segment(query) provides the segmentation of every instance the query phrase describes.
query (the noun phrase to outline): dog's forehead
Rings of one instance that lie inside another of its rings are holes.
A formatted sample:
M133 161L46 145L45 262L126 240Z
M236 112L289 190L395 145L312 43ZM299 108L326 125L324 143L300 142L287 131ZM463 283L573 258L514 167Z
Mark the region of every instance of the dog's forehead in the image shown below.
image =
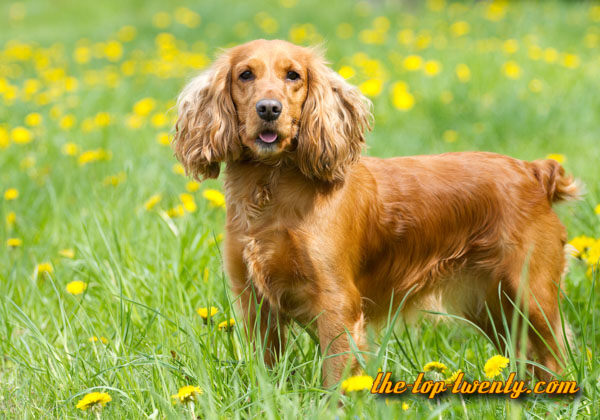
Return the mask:
M256 59L273 63L285 59L289 61L304 63L310 55L309 49L281 40L261 40L263 39L249 42L235 47L232 51L232 58L234 63Z

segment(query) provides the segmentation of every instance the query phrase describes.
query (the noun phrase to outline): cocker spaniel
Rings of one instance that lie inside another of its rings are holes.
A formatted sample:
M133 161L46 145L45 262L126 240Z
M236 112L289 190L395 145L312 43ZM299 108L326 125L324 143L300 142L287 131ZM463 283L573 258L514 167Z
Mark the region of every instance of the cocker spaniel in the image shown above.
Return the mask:
M292 318L302 323L315 322L324 358L323 367L324 383L329 386L340 379L348 362L355 371L359 365L351 355L353 346L365 348L365 323L385 319L391 309L407 314L419 309L440 309L466 318L503 346L506 335L502 317L513 327L528 329L526 356L537 359L552 371L559 372L566 338L558 312L559 284L565 268L566 231L552 208L553 203L577 197L577 186L555 160L524 161L493 153L471 152L383 159L361 156L366 131L371 125L370 101L327 66L320 51L277 40L256 40L224 51L209 69L192 80L178 97L178 119L173 143L176 156L191 175L199 179L216 178L224 161L227 216L224 251L226 271L252 337L258 327L265 346L265 362L272 364L285 344L282 331ZM516 324L511 322L514 312L522 314Z

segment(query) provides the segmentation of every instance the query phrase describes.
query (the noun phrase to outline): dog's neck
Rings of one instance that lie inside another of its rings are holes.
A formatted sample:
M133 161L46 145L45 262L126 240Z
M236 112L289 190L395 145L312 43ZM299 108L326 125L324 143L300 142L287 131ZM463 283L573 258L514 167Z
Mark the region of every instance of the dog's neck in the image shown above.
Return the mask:
M290 218L301 217L312 208L316 200L339 187L310 180L301 173L298 168L291 165L271 165L254 161L240 161L236 162L228 162L225 171L225 192L227 204L228 218L245 220L248 224L259 221L267 221L270 215L276 215L289 214ZM275 213L268 210L276 207Z

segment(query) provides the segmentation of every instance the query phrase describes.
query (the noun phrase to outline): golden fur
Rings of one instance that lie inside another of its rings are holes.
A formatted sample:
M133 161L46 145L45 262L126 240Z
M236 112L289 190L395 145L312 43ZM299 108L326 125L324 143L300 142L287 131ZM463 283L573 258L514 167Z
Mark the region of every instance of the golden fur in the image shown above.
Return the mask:
M563 338L558 311L559 282L565 266L566 231L551 206L554 202L577 197L574 182L553 159L527 162L496 154L477 152L382 159L360 156L365 129L370 128L370 101L328 67L318 51L279 41L257 40L225 51L211 68L190 82L178 99L179 116L174 143L176 155L189 173L200 179L218 177L221 161L226 163L225 191L227 206L225 266L251 335L257 323L267 346L264 359L271 364L284 345L282 331L291 317L303 323L315 321L325 359L323 372L326 385L339 381L352 348L348 335L363 349L365 323L386 317L391 303L394 309L406 297L403 312L439 305L472 321L491 336L504 333L501 316L503 310L510 324L519 293L523 293L520 310L526 311L530 322L528 354L555 371L560 369ZM254 109L257 102L264 97L282 102L282 114L274 121L263 121ZM258 138L266 130L277 133L277 141L269 145Z

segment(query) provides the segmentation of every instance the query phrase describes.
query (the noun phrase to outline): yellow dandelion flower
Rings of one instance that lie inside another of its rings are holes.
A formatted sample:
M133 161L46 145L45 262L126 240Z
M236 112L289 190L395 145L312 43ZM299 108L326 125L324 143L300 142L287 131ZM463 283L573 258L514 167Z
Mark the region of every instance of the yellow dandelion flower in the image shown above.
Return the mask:
M180 388L177 394L171 396L175 400L174 403L178 402L183 403L188 403L196 399L197 395L202 395L203 393L202 389L196 386L189 385Z
M220 191L212 189L207 189L203 191L203 197L209 201L213 206L218 207L225 207L225 197Z
M448 143L452 143L456 142L458 138L458 134L457 131L453 130L445 130L442 136L444 141Z
M262 31L268 34L276 33L279 27L279 23L272 17L268 13L264 12L260 12L255 15L254 22L260 27Z
M350 377L342 382L341 387L344 392L352 392L364 390L370 390L372 387L374 381L372 377L367 375L359 375Z
M426 7L430 10L434 12L438 12L442 10L445 6L445 0L427 0L426 5Z
M403 411L407 411L409 408L410 407L408 403L404 402L403 402L401 406L401 407Z
M442 67L440 62L435 60L430 60L426 62L423 68L425 74L428 76L432 77L440 73Z
M212 317L218 313L219 309L211 306L210 308L202 307L204 308L198 308L196 312L197 312L200 317L206 320L207 318Z
M185 175L185 170L183 166L179 163L177 163L172 166L172 171L176 174L181 175Z
M590 266L590 268L600 263L600 240L597 240L588 250L586 255L585 256L585 260Z
M48 262L42 262L44 263L39 263L36 267L36 271L38 276L41 276L46 273L47 274L52 274L54 271L53 266Z
M499 375L502 371L509 363L509 359L503 356L499 355L495 355L486 362L484 366L484 372L487 378L493 378Z
M231 319L222 322L218 324L218 329L221 330L230 330L235 325L235 321L233 318L229 318Z
M1 126L0 127L0 149L7 148L10 144L10 137L9 133L7 129Z
M8 238L6 242L7 247L12 248L20 247L22 244L22 240L18 238Z
M533 60L536 61L541 59L542 57L543 50L537 45L532 45L528 47L528 57Z
M87 410L89 408L96 409L104 407L108 402L113 401L110 395L106 393L93 392L87 394L77 403L76 408L83 410Z
M168 133L162 132L157 134L156 139L157 143L158 143L161 145L168 146L170 143L170 136Z
M403 82L397 82L392 85L391 93L392 99L392 103L394 107L402 111L407 111L413 108L415 103L415 99L413 95L408 91L408 86Z
M507 61L503 66L503 71L506 77L510 78L511 79L516 79L520 78L521 73L521 69L519 65L514 61Z
M196 181L190 181L186 183L186 187L185 187L188 192L196 192L200 187L200 183Z
M59 123L59 127L64 130L68 130L72 128L75 124L76 122L76 118L71 114L67 114L60 119Z
M108 339L106 337L102 336L98 338L97 336L93 336L89 338L88 341L94 343L99 341L103 344L107 344L108 343Z
M594 208L595 213L600 215L600 204L598 204L595 208L595 210Z
M559 55L557 50L553 48L546 48L544 51L543 56L544 60L549 63L553 63L554 62L558 59Z
M181 202L185 210L186 211L192 213L190 212L194 212L197 210L197 206L195 202L194 196L188 193L181 193L179 196Z
M470 30L470 26L468 22L464 21L459 21L454 23L450 26L450 30L453 35L453 36L458 37L464 36L464 35L468 34Z
M155 108L156 102L153 98L147 97L149 98L144 98L140 100L134 104L133 111L136 115L141 116L146 116Z
M14 211L10 211L6 216L6 224L8 228L11 228L15 225L16 221L16 214Z
M19 192L17 189L13 188L8 188L4 193L4 198L6 201L10 201L15 200L19 197Z
M80 127L82 132L84 133L88 133L94 130L96 127L94 120L91 118L85 118L82 122Z
M468 82L471 78L471 72L469 67L465 64L461 63L456 66L455 72L460 82L464 83Z
M179 23L188 27L191 28L197 27L200 23L201 19L200 15L186 7L176 7L174 14L175 20Z
M121 43L115 40L112 40L105 43L103 52L105 56L108 60L113 62L118 61L122 57L123 53L123 49Z
M349 79L354 76L356 72L355 71L351 66L342 66L338 71L339 74L345 79Z
M506 1L491 1L486 9L485 14L485 18L491 21L498 21L504 18L506 13L507 3Z
M458 377L462 372L462 370L460 369L452 373L452 375L445 379L446 384L449 385L454 384L458 378Z
M515 39L509 39L505 41L504 41L502 45L502 50L508 54L513 54L518 51L519 47L519 42Z
M403 61L403 65L406 70L411 71L415 71L420 69L423 63L423 59L420 56L416 55L408 55Z
M435 371L441 373L445 373L449 370L448 369L446 365L440 362L434 361L427 363L423 368L424 372Z
M162 199L162 195L160 194L153 194L144 204L144 208L149 211L150 210L154 208Z
M383 87L383 82L381 79L373 78L367 80L359 85L359 88L363 94L370 97L374 97L378 96L381 92Z
M415 45L418 49L426 49L429 45L431 43L432 37L427 33L423 33L425 34L421 34L416 38ZM436 38L436 43L440 43L438 45L444 43L443 45L445 46L445 39L441 37Z
M399 31L397 35L397 39L399 43L406 45L409 45L413 43L415 38L414 33L411 29L404 29L400 31Z
M111 122L111 115L107 112L100 112L95 115L94 120L93 120L95 125L99 127L103 127L108 126Z
M546 157L546 159L551 159L556 161L559 163L563 164L566 160L566 156L562 154L558 154L554 153L552 154L548 154Z
M19 144L27 144L33 140L33 134L28 129L24 127L19 126L11 129L11 138L14 143Z
M62 153L69 156L73 156L78 154L79 152L79 146L74 143L70 142L65 144L62 147Z
M119 29L117 33L117 37L120 41L125 42L129 42L136 38L137 33L137 29L133 26L127 25Z
M185 210L183 205L178 205L166 211L167 215L172 218L179 217L183 216L185 214Z
M23 88L22 87L23 92L27 98L30 98L31 96L39 91L42 85L40 81L36 79L28 79L24 81Z
M80 64L84 64L89 62L90 61L92 57L92 53L89 47L85 46L79 46L77 47L76 47L73 53L73 57L76 62Z
M126 119L126 124L129 128L133 129L137 129L141 128L144 124L144 120L142 116L133 114L132 115L128 115Z
M35 112L31 113L29 113L25 118L25 124L31 127L35 127L39 126L42 122L43 118L42 117L39 113Z
M563 61L562 63L564 67L572 69L577 68L580 64L580 60L578 56L574 54L565 54L563 57Z
M167 117L164 113L157 113L152 116L151 120L151 124L156 127L161 127L166 125L170 122L169 121Z
M87 288L87 284L86 283L82 281L77 280L75 281L69 282L66 286L66 291L71 294L74 295L79 295L83 293Z
M73 259L75 256L75 251L72 249L63 249L58 251L59 255L65 258Z
M381 44L385 43L385 32L380 31L376 30L366 29L359 32L359 37L360 41L366 44L377 44L381 45Z
M92 162L103 160L110 160L112 157L112 153L101 148L98 149L86 151L80 154L78 158L78 162L80 166L82 166Z

